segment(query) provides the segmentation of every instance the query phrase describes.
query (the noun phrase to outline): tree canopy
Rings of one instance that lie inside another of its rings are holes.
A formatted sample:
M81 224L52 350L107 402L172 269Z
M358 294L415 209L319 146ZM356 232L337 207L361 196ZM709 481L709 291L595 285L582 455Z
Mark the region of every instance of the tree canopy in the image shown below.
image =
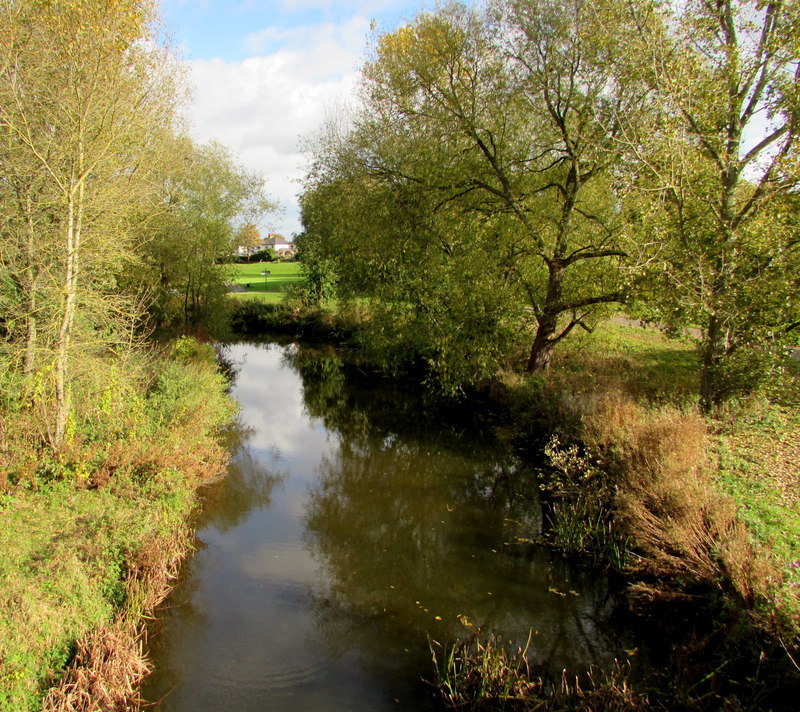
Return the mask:
M197 308L198 294L219 279L214 260L231 252L235 223L251 218L249 208L268 209L261 182L239 169L222 147L194 147L182 134L177 108L183 95L175 61L156 31L157 4L151 0L77 0L70 3L24 0L0 3L0 351L6 378L20 378L21 400L34 403L41 412L46 441L58 449L69 433L75 389L111 354L121 356L139 338L148 306L161 303L159 291L174 278L143 279L145 265L167 249L172 269L181 259L176 246L189 243L195 259L190 288L179 284L192 308Z
M647 251L655 293L649 294L652 313L662 323L699 325L703 332L701 398L704 408L710 409L731 395L754 384L781 351L799 315L797 192L800 178L797 136L800 114L800 6L797 2L756 2L749 0L691 0L679 8L662 7L660 21L641 34L633 50L660 106L647 132L632 130L628 137L636 154L639 171L639 207L647 217L640 241Z
M546 370L554 347L578 327L590 330L597 317L617 305L638 301L655 321L667 327L701 326L701 402L708 409L745 387L797 326L797 135L800 21L797 2L693 1L683 3L496 0L478 8L450 3L378 38L363 68L357 107L320 133L302 201L305 233L299 241L317 269L308 274L338 288L339 298L368 300L375 317L371 337L394 343L394 352L420 355L438 376L456 383L476 379L519 357L522 344L528 339L527 370Z

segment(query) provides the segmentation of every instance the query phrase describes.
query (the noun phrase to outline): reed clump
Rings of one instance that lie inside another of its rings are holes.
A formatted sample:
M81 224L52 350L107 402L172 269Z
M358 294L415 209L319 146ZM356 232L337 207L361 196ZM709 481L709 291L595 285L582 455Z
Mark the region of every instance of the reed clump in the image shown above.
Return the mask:
M615 480L613 503L616 523L629 540L632 555L628 560L628 570L643 580L634 590L639 596L676 593L693 585L711 586L738 599L746 608L752 608L758 598L768 597L775 573L765 552L749 538L747 529L738 517L736 502L721 490L715 480L708 425L700 415L668 406L654 409L638 405L621 393L610 393L596 401L593 410L584 415L584 439L588 447L599 453Z
M477 632L451 645L444 645L434 642L430 644L436 674L434 686L442 702L450 709L477 712L485 711L530 712L638 712L651 709L648 696L635 690L630 681L630 665L616 662L607 670L594 666L580 675L571 675L564 669L559 680L548 681L534 675L530 661L532 635L528 637L526 645L511 651L499 635L488 635L483 640L481 632Z

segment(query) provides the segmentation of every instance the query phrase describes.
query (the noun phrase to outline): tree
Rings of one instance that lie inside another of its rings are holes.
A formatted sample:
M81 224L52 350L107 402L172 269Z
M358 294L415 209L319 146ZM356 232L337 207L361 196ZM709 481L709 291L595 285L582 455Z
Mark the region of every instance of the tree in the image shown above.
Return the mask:
M618 138L620 113L637 114L642 90L637 83L615 73L615 58L622 52L625 35L622 14L609 2L588 8L577 1L566 3L497 2L488 15L453 5L436 13L420 15L411 25L379 38L374 58L364 67L362 87L363 107L347 137L332 131L319 142L317 168L307 187L325 220L305 225L337 248L328 250L327 256L348 267L339 269L340 288L379 295L384 304L390 303L396 320L440 343L431 359L459 353L472 356L475 374L492 370L531 314L537 327L528 358L529 371L547 369L554 346L577 326L591 328L590 316L600 306L624 299L619 265L625 254L618 244L621 215L616 174L623 147ZM614 38L604 35L604 24L614 17L620 26ZM326 210L318 205L327 194Z
M170 168L159 179L161 212L157 219L146 225L139 236L146 269L133 272L132 279L150 285L153 317L161 324L180 323L187 325L210 319L220 309L227 292L226 283L230 277L230 264L239 234L275 206L265 197L263 179L238 165L229 151L216 141L196 146L187 136L173 140L169 153L173 158Z
M254 252L262 245L262 239L261 234L256 225L248 223L239 230L236 237L237 247L244 248L249 260Z
M631 130L628 135L640 161L640 189L646 197L645 226L658 235L649 252L657 293L654 300L656 317L667 323L701 326L701 406L708 411L739 390L752 386L759 371L770 362L768 351L776 352L798 318L796 263L800 243L794 209L799 178L797 138L800 101L800 7L796 2L741 0L689 0L679 12L670 5L662 8L662 24L652 24L642 36L642 71L659 97L662 113L647 135Z
M636 25L625 21L621 6L611 2L592 4L577 1L533 3L516 0L495 5L504 47L530 114L535 117L535 134L527 151L516 159L523 165L535 157L528 165L538 178L529 206L524 206L525 193L518 189L519 199L509 190L511 182L500 167L495 169L499 183L493 188L518 216L547 271L546 286L537 293L534 284L525 285L538 325L527 369L540 371L549 365L553 346L576 326L588 328L585 320L597 305L624 301L623 281L614 264L626 255L620 244L620 196L614 185L624 171L625 148L619 143L621 115L632 125L638 125L648 91L623 62L627 45ZM559 331L559 319L566 313L570 317ZM489 157L488 146L481 149Z
M169 74L164 71L164 54L153 40L154 4L148 0L121 0L112 4L91 0L77 0L68 4L47 1L3 3L0 69L0 129L3 139L3 176L10 193L5 202L10 209L4 224L3 244L8 246L6 272L17 290L15 304L25 328L24 372L53 373L55 414L49 439L56 448L63 442L70 414L70 386L75 352L88 346L76 342L77 332L96 345L97 336L134 323L136 308L132 300L103 298L113 287L114 276L108 268L125 258L130 215L149 195L147 173L160 137L171 128L176 93Z

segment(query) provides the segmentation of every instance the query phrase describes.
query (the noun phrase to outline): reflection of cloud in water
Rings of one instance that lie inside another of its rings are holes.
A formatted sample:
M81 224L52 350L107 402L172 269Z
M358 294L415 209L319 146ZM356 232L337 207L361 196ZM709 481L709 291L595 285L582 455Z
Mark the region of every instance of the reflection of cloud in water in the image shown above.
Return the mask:
M538 633L533 642L534 662L551 663L553 670L612 659L619 649L606 627L609 600L605 583L587 578L529 543L541 530L542 514L532 473L503 445L485 433L483 415L422 400L403 385L374 378L345 364L335 352L273 345L235 345L226 348L226 358L242 365L232 391L241 404L241 421L247 430L235 451L228 477L204 490L205 506L197 531L202 548L191 561L170 613L150 699L168 696L168 709L178 712L214 712L221 709L285 712L303 710L429 710L420 679L431 674L428 635L442 641L471 633L479 625L524 643L531 626Z
M301 469L306 455L326 448L330 436L318 420L309 421L303 401L303 389L299 375L284 362L283 349L276 345L266 345L259 347L248 345L231 345L228 350L228 357L237 361L246 360L247 366L240 371L233 392L241 407L241 419L244 425L254 429L246 444L249 448L266 452L279 452L284 459L298 459ZM308 457L308 471L313 470L314 460Z
M241 571L250 578L279 584L281 588L287 591L293 596L297 596L299 591L305 591L307 584L316 577L318 566L301 542L279 544L274 542L269 542L250 549L240 558L238 563Z

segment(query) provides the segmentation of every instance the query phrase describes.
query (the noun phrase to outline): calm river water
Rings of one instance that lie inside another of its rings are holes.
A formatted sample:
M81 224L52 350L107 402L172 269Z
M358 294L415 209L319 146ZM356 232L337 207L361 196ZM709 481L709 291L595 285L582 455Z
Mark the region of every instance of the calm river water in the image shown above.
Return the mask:
M244 435L235 450L228 477L207 489L197 528L197 549L148 636L156 668L143 693L164 712L263 712L404 711L433 709L424 679L433 676L429 640L444 642L472 633L478 625L522 644L533 630L533 660L558 678L562 669L581 670L590 662L607 663L620 653L621 644L607 623L613 604L605 583L571 568L545 549L528 543L541 529L541 512L531 471L496 441L473 409L448 410L403 389L343 365L335 353L272 344L228 346L227 357L240 365L232 392L240 403Z

